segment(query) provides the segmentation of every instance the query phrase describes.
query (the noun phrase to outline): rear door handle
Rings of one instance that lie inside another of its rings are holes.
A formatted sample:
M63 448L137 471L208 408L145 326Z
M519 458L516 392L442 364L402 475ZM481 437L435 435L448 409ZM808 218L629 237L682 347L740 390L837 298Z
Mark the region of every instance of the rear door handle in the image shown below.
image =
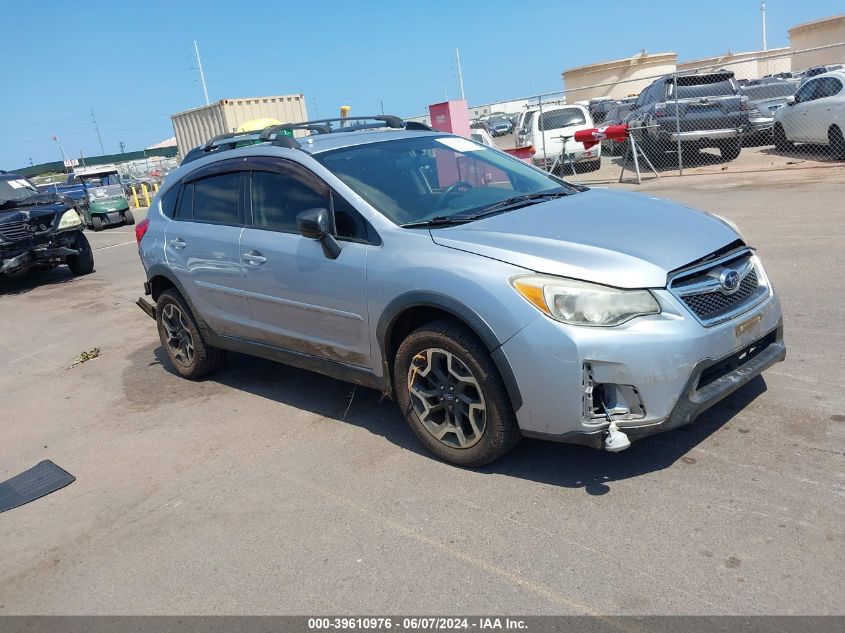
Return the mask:
M177 250L181 250L185 248L187 244L182 238L178 238L171 239L169 243L171 247Z
M242 257L245 262L251 265L255 266L264 264L268 260L261 253L255 250L251 250L250 252L244 253Z

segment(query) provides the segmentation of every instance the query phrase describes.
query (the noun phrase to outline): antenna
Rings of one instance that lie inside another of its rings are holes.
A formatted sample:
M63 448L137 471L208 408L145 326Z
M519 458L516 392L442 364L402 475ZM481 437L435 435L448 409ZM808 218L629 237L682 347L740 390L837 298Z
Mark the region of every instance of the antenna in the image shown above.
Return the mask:
M204 74L197 43L195 39L193 42L200 76L200 80L202 85L203 90L205 99L205 104L208 105L210 104Z
M101 151L101 155L105 155L105 153L100 133L95 116L93 108L91 108L91 115L93 123L93 126L96 132L98 139Z
M462 100L465 100L464 86L461 66L459 49L456 47L456 52L457 68L460 87L461 97Z

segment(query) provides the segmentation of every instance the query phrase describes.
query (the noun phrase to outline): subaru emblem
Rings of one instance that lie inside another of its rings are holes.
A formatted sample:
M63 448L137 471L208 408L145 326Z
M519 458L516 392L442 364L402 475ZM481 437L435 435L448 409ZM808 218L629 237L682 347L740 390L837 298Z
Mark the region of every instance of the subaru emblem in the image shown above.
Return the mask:
M729 292L729 293L734 291L738 288L740 281L738 272L733 269L725 269L720 275L719 281L724 291Z

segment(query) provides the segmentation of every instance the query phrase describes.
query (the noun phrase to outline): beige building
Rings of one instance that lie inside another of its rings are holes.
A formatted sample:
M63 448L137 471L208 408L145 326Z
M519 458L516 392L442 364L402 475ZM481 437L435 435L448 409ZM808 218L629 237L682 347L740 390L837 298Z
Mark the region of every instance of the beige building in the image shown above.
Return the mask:
M565 70L562 74L567 102L572 103L601 97L622 98L637 94L655 78L676 71L677 53L669 52L650 54L644 51L639 54L628 58L597 63Z
M788 32L792 53L792 70L799 71L815 66L837 63L845 63L845 14L812 21L792 27Z
M203 144L216 135L233 132L242 124L253 119L272 118L284 123L307 121L307 112L304 95L300 94L287 95L236 99L224 99L211 104L179 113L171 116L179 154L182 158L191 149Z
M729 51L726 54L680 63L676 66L678 72L702 71L709 72L725 69L734 72L736 79L753 79L780 72L787 72L791 70L791 49L786 47L762 51L756 51L736 53Z

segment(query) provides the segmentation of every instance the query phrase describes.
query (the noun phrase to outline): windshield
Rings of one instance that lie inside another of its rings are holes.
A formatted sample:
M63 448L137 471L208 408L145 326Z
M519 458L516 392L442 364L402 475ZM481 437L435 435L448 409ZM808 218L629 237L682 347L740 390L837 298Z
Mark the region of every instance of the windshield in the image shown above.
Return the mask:
M563 108L544 112L540 117L538 125L540 130L553 130L578 125L583 125L587 123L583 111L579 108Z
M19 202L40 194L33 185L23 178L0 179L0 205L10 202Z
M448 136L419 136L337 149L316 155L317 160L369 203L396 224L406 224L446 217L469 216L514 197L549 192L575 193L576 189L560 180L496 150L460 137Z
M110 184L102 186L95 186L87 185L87 196L92 200L123 196L123 189L121 185L117 184Z

